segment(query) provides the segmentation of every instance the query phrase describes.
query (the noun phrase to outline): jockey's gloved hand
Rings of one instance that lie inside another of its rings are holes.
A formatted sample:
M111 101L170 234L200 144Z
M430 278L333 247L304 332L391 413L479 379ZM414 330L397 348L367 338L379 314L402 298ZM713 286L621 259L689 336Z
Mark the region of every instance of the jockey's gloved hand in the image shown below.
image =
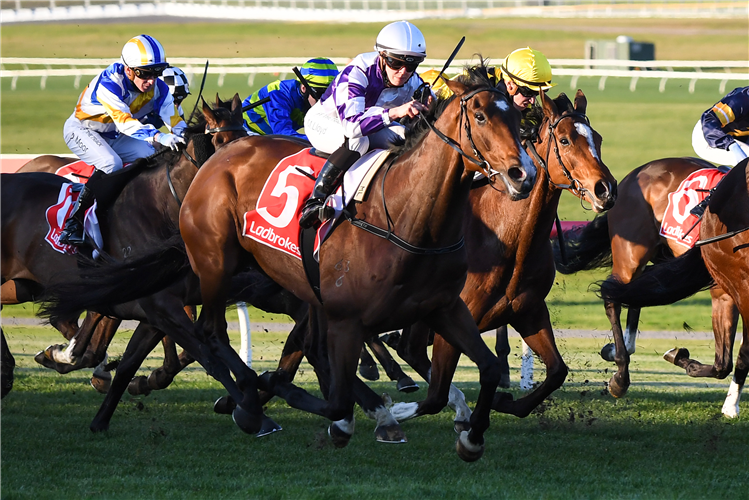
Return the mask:
M156 137L157 142L176 151L179 144L185 144L185 140L177 135L170 133L161 133Z

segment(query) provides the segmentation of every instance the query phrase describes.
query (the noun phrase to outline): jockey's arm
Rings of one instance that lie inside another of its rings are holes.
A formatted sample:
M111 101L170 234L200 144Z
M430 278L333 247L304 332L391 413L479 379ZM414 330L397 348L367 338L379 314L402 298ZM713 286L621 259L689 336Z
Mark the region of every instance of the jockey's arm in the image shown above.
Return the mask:
M289 95L285 92L285 88L282 87L277 90L269 93L270 101L265 107L267 114L266 118L269 126L274 134L278 134L291 136L307 140L307 136L296 131L298 127L294 122L291 114L295 112L299 113L299 118L303 118L303 111L300 109L303 102L297 102Z

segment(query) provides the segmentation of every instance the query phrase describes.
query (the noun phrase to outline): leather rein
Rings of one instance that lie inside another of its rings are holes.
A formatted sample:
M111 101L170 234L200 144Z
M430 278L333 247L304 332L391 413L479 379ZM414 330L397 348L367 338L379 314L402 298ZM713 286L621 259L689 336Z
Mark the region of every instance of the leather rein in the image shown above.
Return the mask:
M343 215L352 225L393 243L396 246L410 253L420 255L439 255L453 252L463 248L465 242L463 237L457 242L446 247L436 248L426 248L413 245L394 234L394 224L387 208L385 194L385 182L387 175L395 161L397 157L393 157L389 162L382 179L382 192L383 206L385 210L387 225L387 229L384 229L357 218L347 209L343 209ZM467 102L477 94L481 92L495 92L507 97L501 90L491 87L487 87L474 90L462 96L460 102L461 108L459 125L465 127L466 135L472 148L475 158L465 153L458 142L438 130L423 114L418 115L439 138L466 159L479 166L490 180L500 173L491 167L476 146L472 137L470 123L467 117Z
M203 135L213 135L220 132L241 131L245 131L242 125L231 125L227 126L210 128L206 128ZM169 164L165 164L166 177L169 188L172 195L177 202L179 207L181 207L182 203L176 191L170 173ZM182 151L183 156L199 169L202 165L197 162L187 151L185 147Z

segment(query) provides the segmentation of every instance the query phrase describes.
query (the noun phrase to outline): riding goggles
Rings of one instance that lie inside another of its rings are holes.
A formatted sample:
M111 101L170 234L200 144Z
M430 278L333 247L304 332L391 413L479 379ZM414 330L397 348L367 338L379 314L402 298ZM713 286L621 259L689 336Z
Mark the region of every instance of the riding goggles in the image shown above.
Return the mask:
M518 93L527 98L531 98L536 97L539 95L539 91L533 90L527 87L522 86L518 86Z
M140 68L131 68L135 75L139 78L145 80L154 79L161 76L166 67L157 66L155 67L146 69Z
M383 53L382 56L387 66L396 71L399 70L405 66L407 72L412 73L416 70L420 63L423 62L423 58L411 56L402 56L402 58L397 58Z

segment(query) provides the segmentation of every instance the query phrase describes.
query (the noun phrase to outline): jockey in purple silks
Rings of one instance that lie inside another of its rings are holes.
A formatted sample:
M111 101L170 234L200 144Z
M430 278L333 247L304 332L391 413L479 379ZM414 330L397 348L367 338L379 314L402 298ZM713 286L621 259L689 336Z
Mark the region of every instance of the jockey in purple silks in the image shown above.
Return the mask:
M306 229L329 217L323 201L329 196L352 164L370 149L385 148L404 139L405 127L396 121L405 117L412 118L427 110L427 106L413 99L414 93L423 82L415 70L426 56L426 42L420 30L406 20L389 24L382 29L376 39L375 52L360 54L339 74L319 101L310 109L305 118L305 132L312 145L319 151L330 154L317 179L311 199L305 202L299 224Z

